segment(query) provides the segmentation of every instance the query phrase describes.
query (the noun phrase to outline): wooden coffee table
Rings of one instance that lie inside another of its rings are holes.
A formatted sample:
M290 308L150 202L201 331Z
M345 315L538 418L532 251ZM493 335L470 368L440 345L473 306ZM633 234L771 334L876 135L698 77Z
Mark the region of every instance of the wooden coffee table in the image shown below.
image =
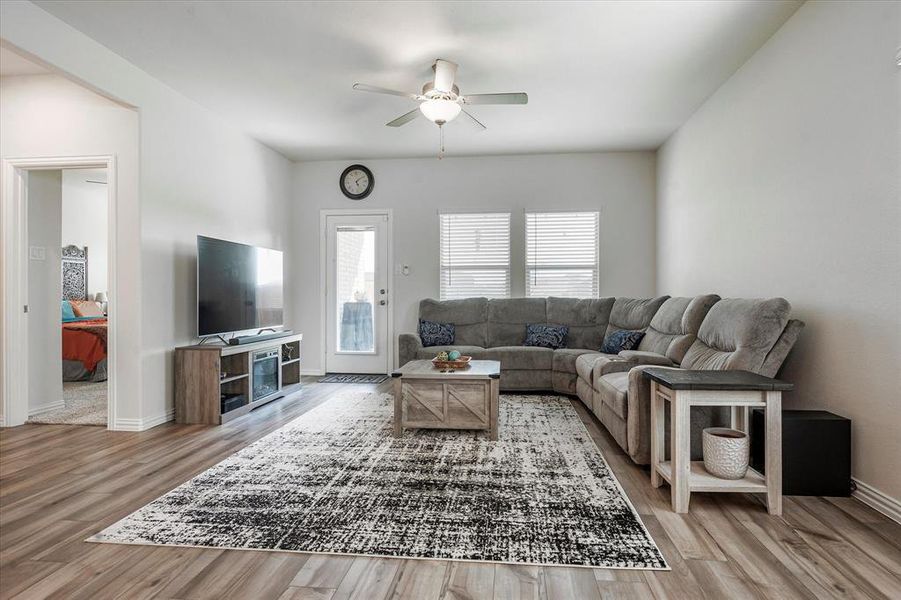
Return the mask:
M394 379L395 408L394 437L401 437L405 428L460 429L488 429L490 440L497 440L500 361L472 360L466 368L454 370L436 369L429 360L412 360L391 374Z

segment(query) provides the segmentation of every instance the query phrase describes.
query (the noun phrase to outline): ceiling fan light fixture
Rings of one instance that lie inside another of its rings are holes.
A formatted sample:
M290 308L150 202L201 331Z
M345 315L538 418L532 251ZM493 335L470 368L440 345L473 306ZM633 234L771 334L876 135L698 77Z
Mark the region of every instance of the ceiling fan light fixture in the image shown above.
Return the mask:
M427 100L421 104L419 108L425 117L434 123L439 124L444 124L451 121L457 117L461 111L461 107L456 101L440 98L435 98Z

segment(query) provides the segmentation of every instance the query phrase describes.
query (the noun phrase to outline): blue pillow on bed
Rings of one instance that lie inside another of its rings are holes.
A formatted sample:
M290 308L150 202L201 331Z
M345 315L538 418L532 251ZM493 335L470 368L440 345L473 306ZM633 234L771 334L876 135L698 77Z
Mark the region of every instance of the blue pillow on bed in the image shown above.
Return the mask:
M68 300L62 300L61 308L61 312L62 320L65 321L75 319L76 317L72 306Z

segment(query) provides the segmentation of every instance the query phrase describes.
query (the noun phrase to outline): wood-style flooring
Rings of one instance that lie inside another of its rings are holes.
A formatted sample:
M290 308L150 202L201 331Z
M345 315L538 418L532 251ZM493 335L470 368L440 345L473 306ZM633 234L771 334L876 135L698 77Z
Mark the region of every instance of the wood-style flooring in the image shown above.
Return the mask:
M742 598L901 598L901 526L855 500L840 498L787 497L782 518L769 517L760 501L750 495L692 494L689 515L671 513L668 486L652 490L647 471L634 465L577 399L572 401L673 570L668 572L520 566L428 560L412 560L212 549L91 544L82 541L246 445L328 399L334 393L349 389L390 391L390 381L376 386L317 383L311 379L298 394L265 406L223 427L187 426L170 423L142 433L110 432L93 426L25 425L0 432L0 598L101 598L337 600L356 599L461 599Z

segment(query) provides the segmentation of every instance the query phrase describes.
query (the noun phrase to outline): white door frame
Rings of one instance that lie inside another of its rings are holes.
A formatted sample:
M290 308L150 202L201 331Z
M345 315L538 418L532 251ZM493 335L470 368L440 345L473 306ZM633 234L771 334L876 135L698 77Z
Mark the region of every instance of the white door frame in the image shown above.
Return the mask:
M388 374L392 371L396 361L394 347L394 304L395 292L394 288L393 251L393 218L392 209L320 209L320 248L319 273L320 305L320 364L319 375L324 375L326 368L327 346L327 283L326 278L328 269L327 260L327 219L331 216L345 217L350 216L385 216L387 220L387 271L386 275L388 290L387 299L388 303L387 320L387 340L386 351L388 359Z
M24 424L28 417L28 327L24 306L28 304L28 271L27 172L33 170L47 170L103 168L107 170L108 252L108 340L107 344L108 392L107 427L113 430L116 419L117 395L117 315L118 309L117 296L117 182L116 159L114 155L93 156L14 158L2 160L3 189L0 210L0 229L2 236L0 247L0 300L3 330L0 360L0 372L3 415L0 426L14 426Z

